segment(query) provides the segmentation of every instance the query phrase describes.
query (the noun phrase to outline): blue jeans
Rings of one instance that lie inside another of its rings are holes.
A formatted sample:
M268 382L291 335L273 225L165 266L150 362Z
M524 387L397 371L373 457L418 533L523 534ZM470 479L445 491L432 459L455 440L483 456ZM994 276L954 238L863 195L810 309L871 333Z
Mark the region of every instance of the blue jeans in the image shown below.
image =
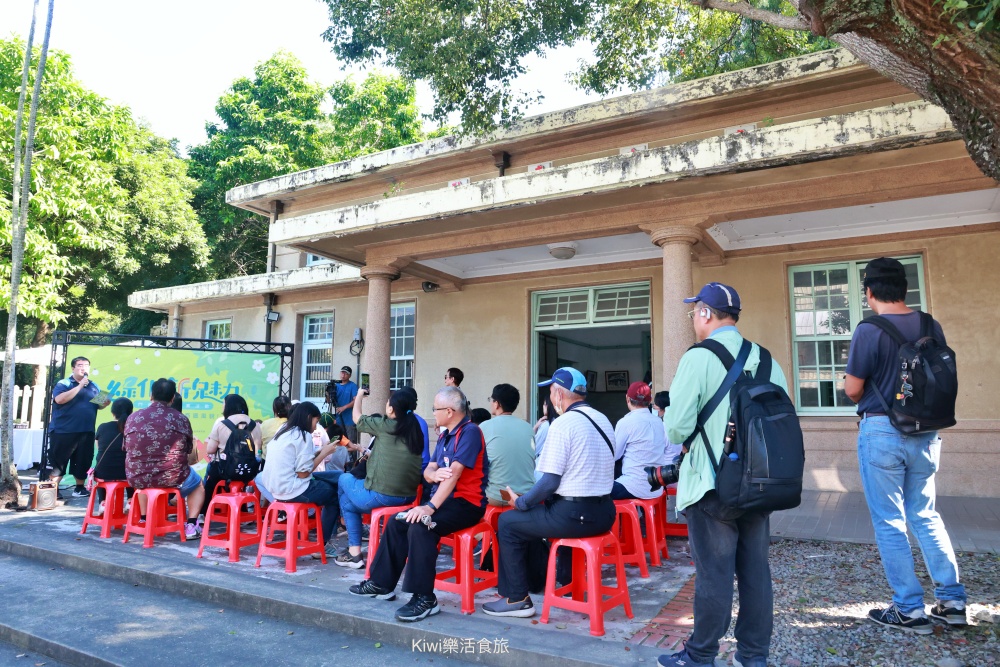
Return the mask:
M737 654L745 667L765 667L773 628L773 591L768 558L769 548L769 512L734 510L723 505L713 489L686 510L690 545L696 569L693 631L685 647L692 659L698 662L712 663L719 650L719 639L729 630L733 598L733 578L736 577L740 604L734 631L737 642Z
M339 518L338 489L335 478L323 472L313 474L306 490L298 496L285 502L312 503L321 508L321 524L323 533L324 543L329 542L336 534L336 524Z
M376 508L405 505L413 502L415 496L405 497L391 496L365 489L363 480L359 480L349 473L342 473L339 478L339 490L340 506L348 533L348 540L349 546L360 547L362 542L362 515Z
M924 610L922 586L915 573L912 551L907 538L907 521L918 540L926 566L935 584L936 599L965 602L966 598L965 588L960 582L956 559L947 531L939 514L935 508L936 496L934 476L939 466L941 441L935 432L907 436L897 431L886 416L868 416L861 421L858 442L858 453L861 478L886 578L894 592L893 601L904 614Z

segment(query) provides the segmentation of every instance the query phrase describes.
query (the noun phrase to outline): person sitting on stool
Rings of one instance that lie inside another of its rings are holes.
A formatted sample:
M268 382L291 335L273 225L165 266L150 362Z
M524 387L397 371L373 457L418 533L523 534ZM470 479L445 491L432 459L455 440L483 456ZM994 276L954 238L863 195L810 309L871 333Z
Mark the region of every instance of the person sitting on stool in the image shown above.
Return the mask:
M499 517L498 532L499 550L501 554L498 587L500 598L481 607L485 614L497 616L532 617L535 611L529 592L528 568L529 552L543 538L580 538L597 536L608 532L614 524L616 512L611 496L614 479L614 430L605 416L585 403L586 379L578 370L567 367L556 370L551 380L538 384L550 387L551 402L560 416L552 422L536 468L543 476L525 495L519 496L508 487L507 491L517 510L505 512ZM568 582L570 561L560 557L557 580Z

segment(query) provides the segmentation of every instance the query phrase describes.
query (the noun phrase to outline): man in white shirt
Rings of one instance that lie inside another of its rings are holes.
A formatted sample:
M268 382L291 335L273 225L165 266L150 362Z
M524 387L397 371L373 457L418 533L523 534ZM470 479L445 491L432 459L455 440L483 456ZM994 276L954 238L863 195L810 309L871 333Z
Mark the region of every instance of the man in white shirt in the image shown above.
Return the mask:
M620 476L615 480L611 495L613 500L637 498L646 499L659 497L663 492L662 488L650 492L645 467L658 466L667 463L665 456L666 439L661 421L650 411L651 391L647 383L635 382L629 386L626 396L626 401L629 412L615 426L615 458L622 461L622 470Z
M560 417L552 422L537 468L544 475L525 495L519 497L509 486L506 490L517 511L509 511L500 515L498 533L501 552L498 591L502 597L481 607L485 614L496 616L531 617L535 612L529 593L528 564L530 548L542 538L579 538L596 536L608 532L614 523L616 512L610 493L613 485L614 431L605 416L585 403L587 390L585 377L574 368L559 368L549 380L538 385L550 387L551 400Z

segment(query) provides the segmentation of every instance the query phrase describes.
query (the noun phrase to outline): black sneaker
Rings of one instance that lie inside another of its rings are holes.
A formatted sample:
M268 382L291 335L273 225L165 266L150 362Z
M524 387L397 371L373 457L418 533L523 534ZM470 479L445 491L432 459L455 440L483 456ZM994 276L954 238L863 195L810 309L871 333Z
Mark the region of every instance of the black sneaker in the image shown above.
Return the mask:
M395 619L406 622L412 622L421 620L431 615L434 615L440 612L440 607L438 606L436 596L420 594L419 593L412 596L409 603L397 610Z
M957 602L953 601L939 601L930 610L929 615L934 618L945 622L951 625L959 625L963 626L967 624L967 620L966 611L964 605L960 608L953 606Z
M349 591L352 595L376 598L377 599L390 601L395 599L395 595L394 591L388 590L381 587L376 584L369 579L365 579L359 584L350 587Z
M904 631L922 635L931 634L933 630L933 624L922 614L916 618L905 615L893 604L885 609L873 609L868 614L868 618L881 625L900 629Z
M84 487L76 488L72 493L72 498L86 498L90 496L90 492Z

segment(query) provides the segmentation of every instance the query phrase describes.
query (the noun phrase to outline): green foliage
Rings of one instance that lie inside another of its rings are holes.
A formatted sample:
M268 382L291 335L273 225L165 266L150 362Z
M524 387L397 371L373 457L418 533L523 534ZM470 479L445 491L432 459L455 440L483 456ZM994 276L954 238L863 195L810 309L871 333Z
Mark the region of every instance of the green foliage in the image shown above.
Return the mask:
M413 84L374 72L358 85L349 79L335 84L329 91L309 79L304 66L292 55L281 51L255 67L254 78L238 78L217 103L216 112L222 122L207 124L208 142L190 149L192 174L200 181L194 202L211 245L213 276L217 278L265 272L267 251L267 218L226 204L225 193L233 187L296 172L328 163L423 140ZM333 98L333 114L322 111L328 94Z
M323 35L340 58L348 62L386 62L411 78L428 80L435 93L434 117L440 120L459 111L464 131L484 131L512 122L536 96L513 91L512 82L525 71L524 58L556 47L589 40L597 58L573 74L574 81L584 89L604 94L617 90L645 88L676 80L706 76L831 47L826 40L779 29L729 13L699 10L683 0L381 0L323 0L329 7L331 25ZM794 15L794 7L784 0L752 0L756 7Z
M206 265L207 247L198 221L190 205L194 183L186 174L186 166L170 144L136 123L127 108L115 106L81 85L73 75L69 56L50 50L43 81L38 115L24 271L19 298L19 312L30 318L76 329L89 320L92 307L118 318L128 313L126 297L141 284L164 285L195 275ZM0 154L11 156L20 67L24 54L24 43L16 39L0 41ZM0 214L0 309L9 302L11 160L0 161Z
M941 7L942 14L946 17L960 29L967 27L977 33L996 31L1000 31L1000 0L935 0L935 4ZM935 46L945 39L939 37Z

